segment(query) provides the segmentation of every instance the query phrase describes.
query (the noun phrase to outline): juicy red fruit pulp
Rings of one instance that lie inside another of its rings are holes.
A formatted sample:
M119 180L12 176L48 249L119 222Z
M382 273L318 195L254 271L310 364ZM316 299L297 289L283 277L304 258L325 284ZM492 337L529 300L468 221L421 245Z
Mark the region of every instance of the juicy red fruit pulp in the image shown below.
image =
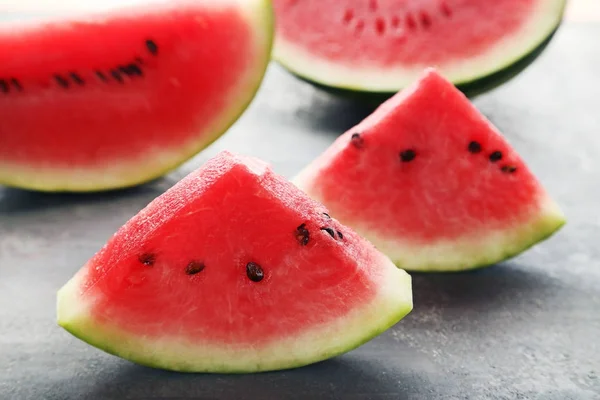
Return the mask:
M197 137L200 129L208 126L230 102L231 91L255 56L252 33L246 17L236 8L206 11L203 7L175 2L172 7L149 13L119 13L100 20L73 23L56 23L15 31L0 31L0 50L9 55L0 63L0 158L7 162L22 163L30 167L47 165L76 167L103 166L110 162L139 157L156 149L177 149Z
M272 339L291 336L348 313L359 304L368 302L374 294L368 277L375 253L358 237L326 214L326 210L269 170L258 175L226 155L212 161L173 190L167 198L158 198L148 209L132 219L89 263L81 298L95 299L91 313L98 324L107 323L127 332L157 338L173 336L193 340L225 342L235 345L263 344Z
M369 63L384 67L399 64L431 65L476 56L505 38L507 33L516 31L523 26L540 0L496 0L492 1L468 0L273 0L277 16L277 30L285 39L309 51L316 56L343 63Z
M385 237L400 237L407 241L430 243L442 239L453 240L464 235L478 235L527 222L539 207L545 191L517 153L494 127L472 106L467 98L434 70L429 70L414 86L395 96L357 126L338 139L336 144L324 154L329 161L323 166L312 185L317 188L321 200L331 208L342 222L360 220L364 228ZM338 199L344 199L342 207Z

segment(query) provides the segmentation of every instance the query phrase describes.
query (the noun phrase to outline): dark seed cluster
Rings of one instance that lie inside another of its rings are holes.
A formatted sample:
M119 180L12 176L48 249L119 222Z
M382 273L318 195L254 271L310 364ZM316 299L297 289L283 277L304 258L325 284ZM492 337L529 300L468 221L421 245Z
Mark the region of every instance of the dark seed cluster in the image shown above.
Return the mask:
M69 86L69 82L67 79L60 75L56 74L55 76L54 74L54 79L58 85L64 88L68 88Z
M447 19L452 17L453 12L446 0L438 0L438 9L430 7L412 10L402 14L391 15L391 17L382 13L379 7L377 0L369 0L368 8L372 16L367 19L360 18L364 13L356 13L353 8L348 8L342 15L341 22L345 25L352 28L356 34L361 34L365 29L365 24L373 24L374 31L377 35L382 36L388 33L404 36L406 32L413 32L420 28L427 31L434 23L442 18Z
M335 232L332 228L326 227L322 227L319 229L326 232L333 238L335 238Z
M472 141L468 144L467 148L470 153L476 154L482 152L482 147L480 143L476 141ZM490 162L495 163L502 160L503 156L501 151L496 150L489 154L488 158L489 158ZM517 167L512 165L504 165L499 169L505 173L514 173L517 171Z
M75 72L71 72L70 75L71 79L77 84L81 86L85 84L84 80Z
M8 79L0 79L0 92L4 93L8 93L12 91L19 91L19 92L23 90L23 88L20 82L15 78L12 78Z
M136 76L143 76L143 74L142 70L137 64L133 63L126 65L122 65L118 67L119 71L124 74L131 77Z
M140 57L135 57L134 62L118 65L106 71L96 70L94 72L95 76L101 81L107 83L112 80L122 84L125 82L125 77L133 78L145 76L142 67L145 61ZM68 89L73 86L85 86L86 82L83 75L75 71L71 71L64 73L56 73L51 77L55 84L65 89ZM0 93L6 93L23 91L23 86L19 80L15 78L0 78ZM144 43L146 48L151 55L158 55L158 45L154 40L148 39Z
M101 71L96 71L96 75L99 79L103 81L107 81L107 78L105 74Z
M248 262L246 266L246 274L249 279L254 282L259 282L263 280L264 276L264 272L261 266L254 262ZM185 268L185 274L191 276L198 274L205 270L206 266L203 262L196 260L191 260ZM149 253L143 253L138 256L138 261L142 264L146 266L152 266L156 263L156 258L155 254Z
M295 234L295 236L298 241L302 246L306 246L309 243L310 235L305 223L304 223L297 227Z
M319 229L329 234L332 238L336 239L336 232L339 238L339 239L343 239L343 235L340 231L336 231L333 229L329 227L322 227Z
M115 69L112 69L110 72L110 74L117 82L122 83L123 83L123 78L120 73L119 70Z

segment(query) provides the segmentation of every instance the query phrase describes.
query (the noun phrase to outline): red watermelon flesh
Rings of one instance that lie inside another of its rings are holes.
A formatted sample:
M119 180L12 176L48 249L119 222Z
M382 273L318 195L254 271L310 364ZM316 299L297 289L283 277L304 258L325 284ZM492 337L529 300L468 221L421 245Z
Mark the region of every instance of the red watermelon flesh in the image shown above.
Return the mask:
M370 116L338 138L336 142L295 178L297 185L336 214L337 218L370 240L400 266L408 270L457 270L492 264L517 254L555 232L564 222L564 216L519 155L496 128L480 113L458 89L433 69L428 69L418 81L383 104Z
M555 30L562 16L566 0L303 0L274 0L277 26L277 37L274 53L277 60L298 75L328 86L359 90L394 92L410 83L424 67L435 66L454 83L467 83L489 75L514 63L532 51Z
M102 190L135 185L156 178L179 165L216 139L236 120L252 99L261 81L269 61L272 38L271 6L268 0L178 1L156 2L99 13L68 15L34 23L8 24L0 27L0 52L4 56L0 65L0 183L39 190L60 191Z
M325 359L352 349L386 329L406 315L412 308L410 277L364 239L329 216L325 207L312 200L260 160L222 152L151 203L122 227L58 293L58 318L60 325L79 338L108 352L139 363L172 370L216 372L248 372L295 367Z

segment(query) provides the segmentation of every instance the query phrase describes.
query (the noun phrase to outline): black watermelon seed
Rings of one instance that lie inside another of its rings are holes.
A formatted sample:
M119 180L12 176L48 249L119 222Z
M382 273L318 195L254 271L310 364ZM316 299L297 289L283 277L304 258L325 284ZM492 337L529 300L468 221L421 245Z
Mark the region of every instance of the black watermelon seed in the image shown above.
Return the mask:
M351 143L357 148L362 148L364 144L364 140L361 136L360 133L353 133L351 137Z
M204 270L205 268L205 264L201 262L197 261L191 261L187 266L184 272L188 275L194 275Z
M134 64L129 64L125 66L119 66L119 70L123 73L129 76L142 76L143 74L141 69L138 65Z
M400 158L402 162L409 162L413 160L416 156L416 152L412 149L408 149L403 151L400 153Z
M482 148L480 143L476 141L471 141L468 146L468 151L472 153L477 153L481 152Z
M499 151L494 151L494 152L490 154L489 158L491 162L496 162L502 159L503 156L501 152Z
M149 266L153 266L156 260L156 256L154 254L148 253L144 253L140 255L139 254L138 260L143 264Z
M119 72L118 70L114 69L110 71L112 77L120 83L123 83L123 78Z
M246 267L246 272L249 279L254 282L260 282L264 277L264 273L261 267L257 264L253 262L249 262Z
M73 72L71 72L70 75L71 79L76 83L79 85L84 85L85 82L84 81L77 73Z
M54 76L54 78L58 85L64 88L68 88L69 87L69 83L68 80L58 74Z
M339 231L337 231L338 236L341 240L342 239L344 238L342 233Z
M130 75L130 73L128 67L129 66L120 65L117 70L126 75Z
M23 88L19 81L15 78L11 78L11 82L14 88L15 88L19 91L22 91L23 89Z
M321 227L320 230L327 232L331 237L335 239L335 234L334 230L328 227Z
M97 77L103 81L107 81L107 77L106 76L103 72L99 71L96 71L96 75L99 76Z
M151 54L156 55L158 51L158 47L156 43L153 40L149 39L148 38L145 43L148 50Z
M510 165L505 165L501 167L501 171L507 173L512 173L516 172L517 168L516 166Z
M323 213L323 215L327 217L329 219L331 219L330 215L327 213Z
M306 227L306 223L305 225L304 223L297 227L295 234L296 238L301 245L304 246L308 244L309 243L310 235L308 230Z
M2 91L4 93L8 93L10 89L8 83L4 80L0 80L0 91Z

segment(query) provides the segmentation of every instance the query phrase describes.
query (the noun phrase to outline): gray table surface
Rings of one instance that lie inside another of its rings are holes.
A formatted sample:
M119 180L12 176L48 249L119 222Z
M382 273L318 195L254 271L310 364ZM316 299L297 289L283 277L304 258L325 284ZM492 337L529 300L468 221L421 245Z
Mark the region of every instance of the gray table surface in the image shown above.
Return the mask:
M147 185L115 193L80 195L52 195L0 188L0 400L143 399L413 399L426 400L449 399L600 399L600 90L600 25L570 25L563 26L547 51L534 65L508 84L475 100L476 105L501 129L567 213L569 222L558 235L511 261L476 272L457 274L413 275L415 310L395 327L359 349L328 361L296 370L241 376L178 374L144 368L106 354L71 337L55 324L55 291L131 216L203 161L225 148L271 161L278 172L290 177L331 143L337 135L362 119L369 112L356 105L330 96L296 80L273 64L255 102L228 134L177 171Z

